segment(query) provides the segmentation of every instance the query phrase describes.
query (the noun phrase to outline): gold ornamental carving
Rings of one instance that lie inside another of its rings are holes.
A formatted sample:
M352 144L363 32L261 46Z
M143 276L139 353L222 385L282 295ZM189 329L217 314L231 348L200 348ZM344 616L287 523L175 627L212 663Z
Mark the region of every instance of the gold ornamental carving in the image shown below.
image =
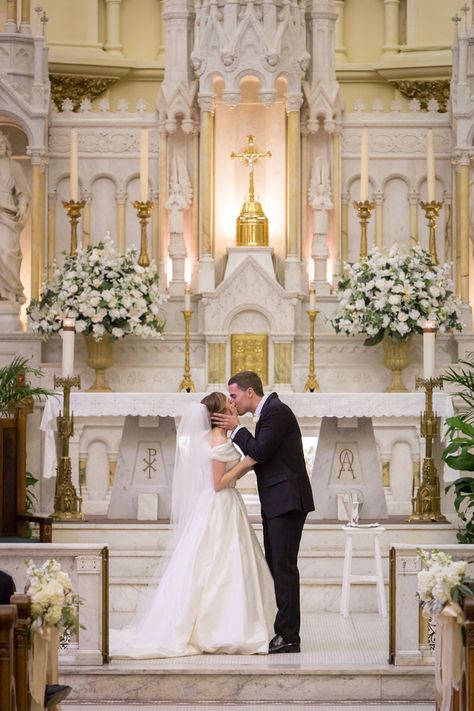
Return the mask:
M246 370L251 370L257 373L261 379L264 385L268 384L268 334L231 334L231 374Z
M250 135L247 138L248 143L246 149L239 153L232 152L230 157L233 159L240 159L249 168L249 186L248 195L242 206L241 211L236 224L236 246L268 246L268 219L265 215L261 203L255 199L254 178L254 166L260 159L267 158L271 158L271 151L261 152L256 148L254 136Z
M390 84L396 88L403 96L409 99L417 98L420 102L420 107L423 111L428 109L428 102L432 99L437 99L439 106L439 113L446 113L450 94L450 85L449 80L445 80L413 81L406 80L400 81L390 81Z
M77 112L83 99L88 98L92 101L98 96L104 93L107 89L118 81L118 78L88 77L73 75L62 75L50 74L52 100L60 111L63 103L66 99L71 99L73 103L73 110Z

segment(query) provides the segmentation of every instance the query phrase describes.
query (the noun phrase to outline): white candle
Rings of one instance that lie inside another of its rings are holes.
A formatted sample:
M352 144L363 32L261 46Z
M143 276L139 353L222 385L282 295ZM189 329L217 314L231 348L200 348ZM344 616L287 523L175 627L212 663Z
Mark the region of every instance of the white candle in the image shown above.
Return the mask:
M427 201L431 202L435 200L435 162L434 139L433 129L428 129L427 146Z
M185 290L184 299L184 310L186 311L190 311L191 309L191 295L189 286L187 286Z
M436 325L434 321L426 320L423 329L423 375L424 379L433 378L435 369L435 343Z
M142 202L146 202L148 199L148 153L149 149L148 134L148 129L142 127L141 131L140 144L140 198Z
M361 146L360 169L360 202L365 202L368 198L368 171L369 149L369 140L368 127L363 127L361 135Z
M70 190L71 200L76 201L78 200L78 136L76 128L71 128L70 137Z
M311 286L309 292L309 309L311 310L315 310L316 304L316 300L315 302L316 295L314 286Z
M63 321L62 342L62 378L73 377L74 371L74 354L75 332L75 318L66 317Z

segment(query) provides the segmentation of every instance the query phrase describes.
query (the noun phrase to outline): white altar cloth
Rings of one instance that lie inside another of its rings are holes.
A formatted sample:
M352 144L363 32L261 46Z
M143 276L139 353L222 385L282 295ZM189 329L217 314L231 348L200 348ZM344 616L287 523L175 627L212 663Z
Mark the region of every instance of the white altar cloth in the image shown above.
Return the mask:
M326 417L348 418L357 417L418 417L424 409L424 392L410 392L408 393L280 393L280 399L289 405L298 418L311 417L321 418ZM181 416L189 404L200 401L207 393L140 393L118 392L92 393L86 392L71 392L71 410L75 417L102 416L140 416L145 417L168 416L177 417ZM45 434L43 476L47 478L54 477L57 464L55 435L56 429L56 419L62 408L62 394L46 399L40 428ZM433 396L433 408L442 419L454 415L451 395L437 391Z

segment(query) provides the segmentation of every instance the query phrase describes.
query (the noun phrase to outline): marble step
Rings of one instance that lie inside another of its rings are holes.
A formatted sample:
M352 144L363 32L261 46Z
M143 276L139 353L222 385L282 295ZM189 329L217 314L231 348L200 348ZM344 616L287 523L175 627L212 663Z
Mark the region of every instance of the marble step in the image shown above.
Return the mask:
M59 543L101 543L108 546L110 550L123 550L125 540L127 549L141 552L147 550L161 551L166 549L169 532L169 524L149 522L105 522L102 518L100 521L82 522L55 522L53 529L53 541ZM385 530L380 536L381 548L386 554L392 544L399 543L429 544L455 543L457 526L450 524L439 524L433 523L415 524L383 522ZM340 523L312 523L305 524L300 551L313 551L344 550L345 534ZM354 539L354 548L368 548L371 540L369 536ZM261 541L262 533L262 523L252 523L257 536Z
M300 589L301 609L303 614L328 612L339 613L341 597L341 578L320 580L301 578L300 583ZM109 590L110 624L112 628L122 628L130 622L136 608L139 591L145 591L146 580L137 580L117 579L110 582ZM350 613L378 613L376 587L372 582L358 581L351 584L350 605ZM385 580L386 598L388 603L388 580Z
M152 550L142 550L138 556L135 550L111 550L110 555L110 576L111 580L125 576L130 579L146 579L154 574L162 559L160 554ZM329 549L325 551L319 551L301 550L299 557L299 570L302 577L320 579L342 577L343 569L344 551L340 549ZM374 570L373 551L364 549L354 549L352 557L352 574L362 575L373 574ZM388 577L388 554L382 554L382 562L385 576Z
M72 686L73 691L67 701L93 703L105 699L109 702L176 703L182 704L194 702L219 704L238 703L247 704L257 700L259 704L277 701L281 709L296 703L373 702L432 702L434 695L434 677L432 668L423 667L397 668L386 667L358 668L353 667L311 668L301 669L298 663L281 665L273 669L229 668L225 670L214 668L209 654L208 666L201 669L176 668L158 672L142 663L141 668L110 664L102 669L72 668L61 671L60 682Z

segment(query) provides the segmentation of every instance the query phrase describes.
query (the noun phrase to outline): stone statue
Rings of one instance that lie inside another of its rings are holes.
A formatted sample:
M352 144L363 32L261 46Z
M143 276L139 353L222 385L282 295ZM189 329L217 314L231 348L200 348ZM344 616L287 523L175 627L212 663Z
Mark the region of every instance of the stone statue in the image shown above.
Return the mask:
M169 197L164 206L169 210L169 234L179 234L183 233L183 210L188 208L191 204L192 200L192 187L184 160L180 157L173 159L171 168Z
M20 245L20 234L27 218L30 200L30 191L21 166L11 159L12 149L8 137L0 130L0 301L8 301L22 304L26 301L20 277L20 272L22 257Z
M314 211L314 220L313 231L318 234L326 234L328 223L327 211L333 209L333 205L331 197L331 186L329 178L329 167L327 161L319 156L317 156L314 162L312 176L309 188L309 203Z

